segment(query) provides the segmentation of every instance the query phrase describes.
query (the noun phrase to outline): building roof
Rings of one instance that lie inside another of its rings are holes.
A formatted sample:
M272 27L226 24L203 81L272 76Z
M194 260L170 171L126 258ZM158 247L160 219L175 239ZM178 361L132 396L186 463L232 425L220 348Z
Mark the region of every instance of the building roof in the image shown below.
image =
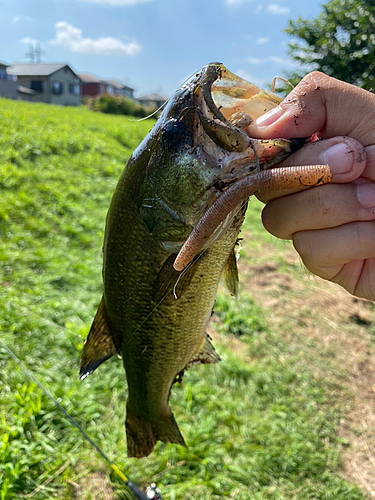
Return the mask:
M0 61L0 66L10 67L8 66L10 65L2 61Z
M105 80L105 84L106 83L113 86L115 88L119 90L121 89L134 90L134 89L128 86L123 84L117 80L113 79L109 79L111 80Z
M167 98L162 95L159 93L153 93L155 94L151 94L143 96L138 97L137 99L141 101L167 101Z
M19 76L48 76L65 67L68 66L75 75L75 73L68 64L46 64L42 63L38 64L27 64L14 64L7 68L7 73Z
M78 75L82 82L83 83L102 83L103 81L96 77L90 74L85 74L79 73Z

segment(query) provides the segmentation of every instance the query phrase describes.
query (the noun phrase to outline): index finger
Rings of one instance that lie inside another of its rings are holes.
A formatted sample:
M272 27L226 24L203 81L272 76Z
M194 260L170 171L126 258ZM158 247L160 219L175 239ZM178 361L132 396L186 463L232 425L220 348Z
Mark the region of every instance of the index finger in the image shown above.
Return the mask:
M317 132L322 137L327 138L337 136L349 136L359 141L364 147L375 143L375 130L373 126L375 116L375 97L372 93L336 79L319 72L312 72L305 77L290 93L279 106L261 116L255 121L251 123L247 131L251 137L264 138L278 138L307 137Z
M293 154L277 165L277 167L287 167L297 165L324 164L328 164L331 170L333 183L348 183L353 181L364 174L367 165L366 160L373 155L367 155L364 147L357 141L349 137L335 137L328 139L314 142L305 146ZM293 192L297 192L297 190L286 192L282 191L268 192L256 196L263 202L266 203L272 199L284 196Z

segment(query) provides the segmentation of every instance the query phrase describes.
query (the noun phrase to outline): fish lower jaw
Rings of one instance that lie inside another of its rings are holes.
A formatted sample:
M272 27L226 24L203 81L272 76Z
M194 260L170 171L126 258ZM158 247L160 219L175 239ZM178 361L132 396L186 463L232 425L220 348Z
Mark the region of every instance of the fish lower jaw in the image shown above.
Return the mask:
M268 168L281 161L290 153L289 141L279 140L263 140L251 139L251 145L244 152L234 152L228 153L222 161L223 172L227 172L227 175L237 180L253 172L255 173L258 169L258 164L261 170Z

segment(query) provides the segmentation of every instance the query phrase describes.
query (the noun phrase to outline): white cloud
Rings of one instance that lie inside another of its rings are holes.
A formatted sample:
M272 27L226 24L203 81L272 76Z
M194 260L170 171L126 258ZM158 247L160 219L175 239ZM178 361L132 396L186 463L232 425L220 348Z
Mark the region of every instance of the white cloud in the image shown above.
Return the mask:
M225 0L225 3L228 5L241 5L245 3L254 0Z
M64 21L60 21L55 24L56 32L55 39L50 41L49 43L65 47L71 52L102 55L133 56L137 54L141 48L137 41L125 43L122 40L110 37L103 37L96 39L82 37L82 30Z
M114 6L132 6L141 3L145 3L153 0L85 0L85 1L93 3L97 3L106 4Z
M290 12L290 8L288 7L283 7L279 5L275 4L271 4L267 6L267 11L272 14L279 15L281 15L286 14Z
M273 62L280 64L283 64L287 62L286 58L284 58L276 56L270 56L268 59Z
M35 45L39 43L38 40L28 37L24 38L19 41L22 43L28 44Z
M20 21L21 17L22 16L18 15L13 17L13 22L16 23Z
M241 69L240 69L236 71L235 74L248 81L258 86L261 86L263 83L265 81L255 77L254 77L245 70Z
M255 9L255 13L260 13L263 9L263 5L259 4Z
M259 37L255 42L256 45L263 45L269 42L270 39L267 37Z
M250 57L246 58L246 62L250 64L255 65L263 64L271 62L278 64L288 64L292 62L289 58L285 57L276 56L270 55L272 56L261 57L263 58Z

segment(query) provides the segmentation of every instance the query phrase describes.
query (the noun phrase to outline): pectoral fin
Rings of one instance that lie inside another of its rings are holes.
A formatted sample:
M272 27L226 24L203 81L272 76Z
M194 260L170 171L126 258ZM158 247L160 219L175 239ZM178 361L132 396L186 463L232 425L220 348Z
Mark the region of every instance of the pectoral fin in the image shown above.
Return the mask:
M121 347L121 343L120 339L115 339L110 330L107 323L104 299L102 298L95 317L84 345L81 357L79 378L82 380L92 373L101 363L108 359L119 351Z
M227 289L230 294L237 299L239 299L239 281L237 264L237 260L234 247L229 255L224 267L221 278L223 286Z
M200 364L218 363L220 361L220 357L217 353L210 341L211 339L207 333L203 345L199 351L199 352L194 355L186 366L185 370L195 365Z

